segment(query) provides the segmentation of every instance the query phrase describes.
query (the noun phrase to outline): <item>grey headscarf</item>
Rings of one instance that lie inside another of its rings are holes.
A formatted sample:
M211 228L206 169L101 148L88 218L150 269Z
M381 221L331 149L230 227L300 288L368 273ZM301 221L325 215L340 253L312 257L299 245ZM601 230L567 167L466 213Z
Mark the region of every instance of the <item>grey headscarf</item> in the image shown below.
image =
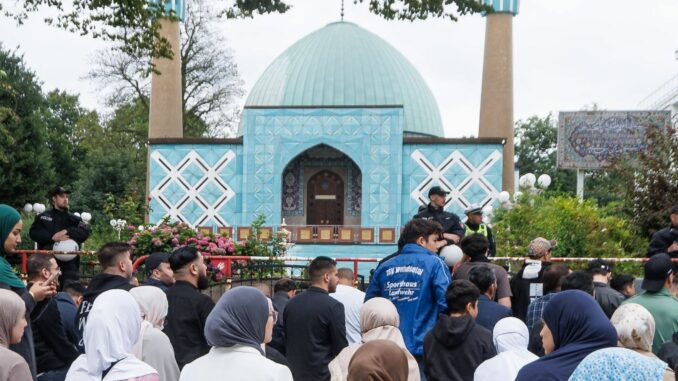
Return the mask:
M261 345L265 338L265 329L269 315L269 307L267 299L262 292L255 288L245 286L232 289L223 295L207 318L204 332L208 343L212 346L219 347L230 347L236 345L245 345L255 348L264 355Z
M25 314L25 305L22 299L12 291L0 289L0 312L0 346L6 348L9 346L11 338L11 333L13 329L19 321Z

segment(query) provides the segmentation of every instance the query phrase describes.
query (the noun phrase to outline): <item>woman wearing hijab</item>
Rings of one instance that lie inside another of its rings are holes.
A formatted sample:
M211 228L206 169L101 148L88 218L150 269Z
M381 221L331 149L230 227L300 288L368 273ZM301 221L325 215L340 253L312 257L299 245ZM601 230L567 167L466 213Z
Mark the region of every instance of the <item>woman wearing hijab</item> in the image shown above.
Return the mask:
M568 381L672 381L676 379L672 376L668 379L665 372L666 363L656 358L648 357L631 350L624 348L606 348L594 352L586 357L577 367Z
M420 381L420 376L419 369L416 360L406 349L403 337L399 329L399 315L395 306L390 300L380 297L370 299L364 303L360 310L360 325L362 333L362 338L361 342L353 344L343 349L335 359L329 364L329 368L331 375L331 381L346 381L348 373L349 364L356 351L363 345L368 342L375 340L388 340L393 342L400 347L404 349L408 360L408 381Z
M138 340L134 346L133 354L138 358L152 367L157 370L161 380L166 381L178 381L180 372L175 357L173 349L168 337L162 331L164 324L164 320L168 312L168 303L166 295L160 288L153 286L139 286L131 289L129 292L135 299L139 307L143 319Z
M541 333L544 348L546 356L526 365L519 371L516 381L566 381L585 357L596 350L616 346L617 340L617 333L599 305L591 295L579 290L567 290L556 294L544 309L543 316L544 326Z
M85 354L77 358L71 366L66 377L66 381L161 381L155 369L135 357L132 351L139 336L141 325L141 313L136 301L129 292L122 290L109 290L99 295L95 301L89 314L84 330L83 338L85 347Z
M227 379L231 381L293 381L292 375L289 369L266 358L263 345L271 341L273 326L277 317L275 312L262 292L252 287L241 286L224 293L206 320L204 332L208 343L212 346L209 353L186 365L182 370L180 377L181 381L199 380L204 381Z
M14 292L2 289L0 289L0 325L0 381L31 381L32 377L27 363L23 357L16 353L8 349L9 345L20 342L25 328L27 324L25 317L25 306L23 301Z
M643 356L654 359L658 359L652 351L652 344L654 339L655 327L655 322L653 317L649 311L644 307L638 304L632 303L628 303L620 306L613 314L611 318L611 322L617 331L619 346L633 351ZM665 370L664 375L665 380L675 380L675 373L664 363Z
M529 334L527 326L519 319L512 317L500 319L495 326L493 330L493 341L497 351L498 355L482 363L476 370L474 374L474 381L493 381L514 380L522 367L538 359L538 357L527 350L529 339Z
M23 225L20 215L15 209L7 205L0 204L0 251L0 289L10 290L16 293L24 302L26 315L29 322L20 341L11 345L10 349L21 355L27 363L34 379L37 374L35 355L30 318L37 319L47 306L46 298L56 295L56 288L55 284L45 285L41 282L35 282L28 291L22 281L14 272L6 257L15 250L21 242L21 233Z
M406 381L408 377L408 362L405 349L389 340L373 340L364 344L356 351L349 364L347 381Z

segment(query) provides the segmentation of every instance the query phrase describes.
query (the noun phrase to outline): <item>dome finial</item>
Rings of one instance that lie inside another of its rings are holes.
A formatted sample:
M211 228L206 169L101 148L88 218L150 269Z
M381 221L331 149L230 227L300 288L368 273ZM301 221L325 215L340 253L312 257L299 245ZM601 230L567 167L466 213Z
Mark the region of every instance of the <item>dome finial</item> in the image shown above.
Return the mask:
M340 14L341 18L342 23L344 19L344 0L341 0L341 12Z

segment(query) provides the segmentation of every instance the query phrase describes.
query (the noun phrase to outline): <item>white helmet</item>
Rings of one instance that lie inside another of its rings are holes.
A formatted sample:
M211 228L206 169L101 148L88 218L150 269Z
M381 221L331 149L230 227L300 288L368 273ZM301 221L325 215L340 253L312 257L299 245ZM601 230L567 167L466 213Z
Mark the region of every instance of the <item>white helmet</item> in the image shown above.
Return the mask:
M72 252L79 251L79 245L74 240L70 239L68 240L55 242L53 246L53 251L66 252ZM56 258L62 261L71 261L78 255L74 254L55 254Z
M456 245L449 245L442 248L439 255L443 258L448 267L453 267L459 262L460 262L463 256L463 253L460 247Z

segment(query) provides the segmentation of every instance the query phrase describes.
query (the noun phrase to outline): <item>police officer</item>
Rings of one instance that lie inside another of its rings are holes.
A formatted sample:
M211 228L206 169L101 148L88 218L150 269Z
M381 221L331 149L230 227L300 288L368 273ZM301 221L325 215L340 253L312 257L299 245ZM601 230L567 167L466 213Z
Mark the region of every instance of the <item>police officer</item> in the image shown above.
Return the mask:
M53 208L41 214L36 217L30 229L29 234L30 238L38 244L38 248L42 250L52 250L55 243L65 241L71 240L77 243L78 247L89 237L90 231L86 223L80 218L68 212L69 198L70 192L61 186L58 186L49 193L50 202ZM79 256L75 256L72 260L65 261L57 258L57 262L62 272L59 282L62 287L66 282L79 280Z
M674 258L678 258L678 205L671 207L670 214L670 224L669 226L658 231L653 235L647 251L647 257L651 257L656 254L663 253L667 253Z
M420 218L437 221L443 228L443 236L446 240L448 244L458 244L464 235L464 227L459 218L456 214L444 211L446 197L450 192L445 191L439 186L433 186L428 193L430 201L428 205L421 208L417 214L412 218Z
M467 219L464 225L465 229L465 235L476 234L480 234L486 237L489 242L489 257L494 257L496 254L496 247L491 228L483 222L482 207L477 204L473 204L466 209L465 212Z

